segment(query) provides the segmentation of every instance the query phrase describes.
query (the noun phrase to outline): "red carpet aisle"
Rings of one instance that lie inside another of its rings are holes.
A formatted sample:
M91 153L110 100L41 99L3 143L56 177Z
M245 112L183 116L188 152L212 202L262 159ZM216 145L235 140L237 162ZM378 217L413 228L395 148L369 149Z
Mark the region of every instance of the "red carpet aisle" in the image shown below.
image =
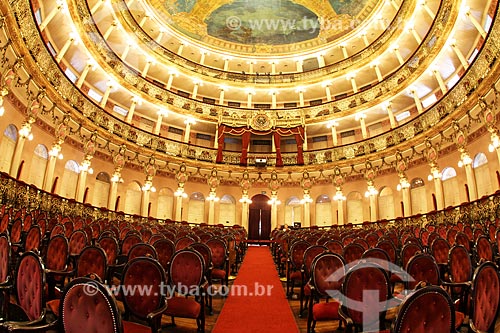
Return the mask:
M218 318L212 333L294 333L299 331L285 294L268 247L249 247L232 289L232 294L228 297ZM247 295L236 295L237 291L247 289Z

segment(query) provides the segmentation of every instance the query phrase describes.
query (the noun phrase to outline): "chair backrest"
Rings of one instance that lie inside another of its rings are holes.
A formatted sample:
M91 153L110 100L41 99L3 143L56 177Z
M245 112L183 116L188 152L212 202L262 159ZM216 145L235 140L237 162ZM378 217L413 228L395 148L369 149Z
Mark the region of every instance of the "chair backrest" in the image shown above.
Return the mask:
M29 229L26 236L24 249L25 251L29 251L34 250L39 251L42 238L42 234L41 229L38 225L32 225Z
M32 252L25 252L21 257L17 267L16 286L16 293L18 305L22 308L30 321L33 321L41 318L44 314L44 302L43 297L44 293L45 273L44 267L41 260L38 255Z
M7 234L0 234L0 283L3 283L7 281L10 276L10 271L9 271L11 251L10 242Z
M421 281L425 282L432 285L439 285L440 281L440 275L439 268L434 258L430 254L424 253L418 253L409 260L405 270L413 279L409 279L405 282L406 284L406 289L414 289L417 284Z
M382 249L375 247L367 250L363 253L362 258L362 259L366 259L366 261L373 262L375 262L381 266L386 272L390 272L391 267L390 266L391 263L390 258L386 251Z
M471 323L476 332L492 332L496 321L500 299L500 280L496 265L491 262L485 262L475 269L471 291L472 295L472 303L471 312L469 316Z
M480 235L477 240L476 240L475 247L474 247L478 262L482 259L486 260L487 261L493 261L493 248L487 236L483 235Z
M422 248L420 244L419 243L415 243L411 242L413 243L408 243L404 245L401 251L401 259L402 267L406 267L407 264L411 257L420 252L422 252Z
M382 267L376 264L362 260L349 269L345 277L342 287L342 291L344 299L342 305L344 311L353 321L356 326L362 325L364 331L377 330L384 319L388 301L391 293L391 286L388 276Z
M1 222L0 223L0 233L3 233L7 231L10 220L9 214L7 213L5 213L2 218Z
M147 257L137 257L128 261L124 269L123 274L122 283L125 288L128 286L142 286L148 292L136 292L124 293L123 299L127 312L132 314L142 320L146 320L148 315L152 312L158 309L164 305L165 300L163 287L166 282L166 277L164 269L157 260Z
M101 247L95 246L87 246L82 250L78 259L76 273L76 277L80 277L87 276L91 274L95 274L99 277L101 281L104 281L106 277L107 261L106 253Z
M153 245L154 249L155 248L158 255L158 260L164 269L167 270L168 266L169 263L175 251L175 244L169 239L161 239L156 241Z
M53 270L64 270L68 261L69 251L69 247L67 238L63 235L57 235L50 239L47 247L47 251L45 261L46 268Z
M115 265L119 250L119 246L117 241L114 237L108 236L104 236L106 237L99 238L98 243L101 248L105 251L107 258L107 264L110 265Z
M50 238L51 238L58 235L65 235L65 229L64 225L60 224L56 224L52 229L48 229L50 230Z
M382 238L379 241L376 245L377 248L380 248L386 251L389 256L392 263L396 263L397 257L397 250L395 245L393 241L389 239Z
M128 234L123 240L121 247L121 254L127 256L129 251L133 245L143 242L140 236L136 234Z
M302 268L304 256L304 253L306 250L310 245L310 243L304 240L299 240L295 242L290 246L288 257L289 256L290 263L292 267L292 270L299 270Z
M15 219L11 226L10 233L10 239L12 244L18 243L21 242L21 237L22 233L23 223L21 218Z
M470 246L470 238L463 232L458 232L455 237L455 243L461 245L462 245L466 248L469 253L471 249Z
M85 246L87 246L88 242L87 234L82 230L76 230L71 233L71 234L69 238L69 247L70 255L79 255Z
M391 332L396 333L404 333L408 332L419 333L455 333L455 313L452 301L449 295L441 287L435 286L427 286L412 293L406 297L401 305L395 320L393 324Z
M203 257L198 252L191 249L184 249L174 253L172 257L169 269L169 281L170 285L176 287L176 292L187 292L198 291L196 287L200 286L204 279L204 274L205 270Z
M23 223L23 231L26 232L31 228L33 219L31 214L27 214L24 218Z
M196 241L191 237L186 235L181 237L175 242L176 250L177 251L178 251L188 247L190 245L194 243Z
M449 257L448 264L450 276L452 282L464 282L471 281L472 277L473 270L471 260L468 252L463 245L455 245L450 249L449 253Z
M227 250L225 241L223 239L216 237L213 238L206 242L207 246L211 249L212 257L212 263L215 269L216 268L222 268L225 266L227 254Z
M442 238L438 237L431 243L431 252L433 256L438 264L446 264L448 261L448 254L450 250L450 246L446 240Z
M339 254L328 252L323 252L314 259L311 269L311 278L310 282L317 292L322 296L327 296L334 297L336 292L340 290L342 285L343 279L345 275L345 261Z
M148 256L152 258L157 259L158 255L155 249L152 245L145 243L138 243L133 245L130 249L128 253L128 260L130 260L137 257L146 257Z
M85 277L81 277L73 280L67 285L63 293L59 311L60 315L61 331L66 332L88 332L111 333L119 333L123 332L121 317L114 298L107 287L96 281Z
M355 243L350 243L343 248L343 251L342 255L345 260L348 264L360 259L365 251L364 247L359 244Z
M308 277L309 279L313 261L318 255L328 250L327 249L326 247L322 245L311 245L304 251L303 260L303 268L307 279Z
M338 240L330 240L323 244L323 245L327 247L328 251L341 255L343 250L343 244Z
M202 256L204 260L205 265L205 269L208 270L212 265L212 258L211 249L205 244L200 242L196 242L192 244L188 247L200 253Z

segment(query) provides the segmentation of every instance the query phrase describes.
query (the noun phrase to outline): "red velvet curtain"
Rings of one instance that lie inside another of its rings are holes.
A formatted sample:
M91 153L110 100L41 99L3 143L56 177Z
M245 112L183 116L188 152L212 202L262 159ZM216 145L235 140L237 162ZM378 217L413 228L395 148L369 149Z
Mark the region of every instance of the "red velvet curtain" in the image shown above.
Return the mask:
M218 132L218 138L216 138L218 141L218 149L216 159L216 163L222 163L223 159L223 149L224 143L225 125L219 125Z
M272 133L274 137L276 148L276 166L283 166L283 164L280 146L281 136L287 136L294 135L297 143L297 162L300 166L304 164L303 153L304 131L303 127L285 128L277 128L266 131L260 131L245 127L231 127L224 125L220 125L218 132L218 148L216 160L216 163L222 163L223 157L224 135L227 134L237 135L242 137L242 154L240 158L240 164L247 166L248 149L248 145L250 141L250 134L261 135L267 135Z
M242 136L242 153L240 159L240 165L245 166L247 165L247 160L249 141L250 143L250 135L251 135L250 131L245 131Z
M296 140L297 148L297 163L298 165L302 165L304 164L303 151L304 131L303 127L298 127L298 133L294 134Z
M276 167L281 167L283 166L283 162L280 147L281 140L281 136L277 131L273 133L275 146L276 150Z

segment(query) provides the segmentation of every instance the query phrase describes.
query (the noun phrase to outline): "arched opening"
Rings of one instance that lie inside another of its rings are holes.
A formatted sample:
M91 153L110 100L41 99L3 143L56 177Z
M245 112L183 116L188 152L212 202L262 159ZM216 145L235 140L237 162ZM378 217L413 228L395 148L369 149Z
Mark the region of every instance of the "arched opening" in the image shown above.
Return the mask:
M251 198L252 202L249 208L249 215L248 240L269 240L271 229L271 207L268 203L269 199L266 195L258 194Z

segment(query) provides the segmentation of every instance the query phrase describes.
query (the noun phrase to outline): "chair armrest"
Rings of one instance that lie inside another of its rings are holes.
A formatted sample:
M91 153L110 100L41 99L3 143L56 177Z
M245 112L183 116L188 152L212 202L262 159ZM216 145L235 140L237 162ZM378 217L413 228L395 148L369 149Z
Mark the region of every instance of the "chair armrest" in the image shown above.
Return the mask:
M150 324L151 323L159 316L160 316L167 310L168 306L166 299L165 300L164 305L158 309L152 312L147 315L147 320Z
M444 282L440 283L444 286L451 287L460 287L464 288L471 287L472 283L471 281L466 281L468 282Z
M345 332L352 332L352 328L354 325L353 319L349 317L343 310L342 306L340 306L338 312L339 315L345 323L346 324L346 328Z
M46 269L45 272L48 275L56 275L65 276L69 276L73 275L75 271L74 270L68 271L64 271L54 270Z
M0 290L12 289L13 288L13 284L10 278L10 276L7 276L7 280L4 282L0 283Z

